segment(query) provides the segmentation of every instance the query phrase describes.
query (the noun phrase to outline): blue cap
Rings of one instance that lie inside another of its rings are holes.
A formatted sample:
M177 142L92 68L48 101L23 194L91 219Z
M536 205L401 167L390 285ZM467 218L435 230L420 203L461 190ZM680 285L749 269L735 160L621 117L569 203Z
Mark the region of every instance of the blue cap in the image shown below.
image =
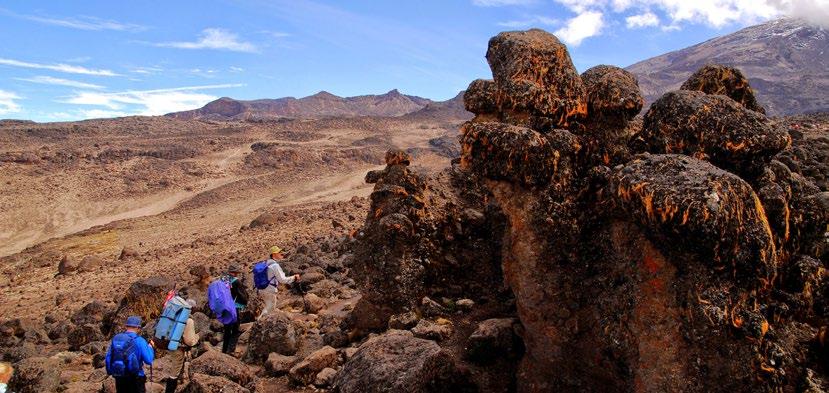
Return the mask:
M125 326L129 327L140 328L141 326L141 318L138 316L129 316L126 321Z

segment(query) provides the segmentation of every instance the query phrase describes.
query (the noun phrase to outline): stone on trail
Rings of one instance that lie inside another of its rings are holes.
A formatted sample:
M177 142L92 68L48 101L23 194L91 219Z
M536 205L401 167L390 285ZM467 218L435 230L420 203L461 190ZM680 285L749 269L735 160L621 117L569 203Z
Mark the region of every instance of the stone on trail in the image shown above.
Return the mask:
M517 335L515 326L518 322L513 318L498 318L485 320L479 323L477 329L469 336L467 344L467 355L473 361L480 364L485 364L493 362L499 359L509 359L514 357L520 355L523 344L519 336Z
M347 361L334 380L334 387L341 393L405 392L422 393L439 391L446 392L472 392L477 390L464 373L460 371L450 353L442 349L433 341L413 337L410 332L391 330L381 335L370 339L362 345L351 359Z
M264 366L271 376L280 376L288 373L293 366L300 360L295 356L287 356L276 353L270 353Z
M257 362L263 362L272 353L278 353L284 355L292 355L297 352L298 346L298 339L294 324L286 314L280 311L273 311L256 321L250 331L250 337L247 350L245 357L248 361Z
M209 350L192 361L190 365L190 372L208 375L222 377L232 381L240 385L245 386L253 380L253 374L248 366L232 356L223 353L216 350Z
M196 373L194 373L190 381L181 392L184 393L250 393L250 390L224 378L220 377Z
M57 391L60 381L60 365L58 361L54 359L38 357L31 357L16 363L12 377L8 385L9 392L22 393L31 393L52 392Z
M308 385L313 383L318 373L324 369L330 367L334 367L339 361L339 354L336 349L326 346L310 354L310 355L303 360L292 367L289 373L291 380L300 385Z

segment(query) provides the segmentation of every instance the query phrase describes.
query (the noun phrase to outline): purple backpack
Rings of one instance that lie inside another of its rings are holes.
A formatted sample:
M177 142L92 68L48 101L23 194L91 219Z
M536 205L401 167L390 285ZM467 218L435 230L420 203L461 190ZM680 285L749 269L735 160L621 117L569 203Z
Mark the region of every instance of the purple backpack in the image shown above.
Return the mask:
M230 292L230 287L228 282L221 279L217 279L210 284L208 288L208 304L212 312L216 315L218 320L223 324L231 324L237 320L237 314L235 304Z

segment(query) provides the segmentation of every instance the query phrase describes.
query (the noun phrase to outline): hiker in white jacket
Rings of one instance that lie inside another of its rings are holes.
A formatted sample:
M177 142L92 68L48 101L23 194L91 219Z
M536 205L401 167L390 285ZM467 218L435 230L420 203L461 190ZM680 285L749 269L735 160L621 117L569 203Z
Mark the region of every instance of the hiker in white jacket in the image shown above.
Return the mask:
M265 304L264 308L259 317L266 315L272 310L276 303L278 288L278 284L289 284L293 283L300 278L299 274L287 277L278 262L285 258L280 247L274 246L269 249L271 257L266 261L268 265L267 275L270 285L264 289L258 290L259 295L263 298Z

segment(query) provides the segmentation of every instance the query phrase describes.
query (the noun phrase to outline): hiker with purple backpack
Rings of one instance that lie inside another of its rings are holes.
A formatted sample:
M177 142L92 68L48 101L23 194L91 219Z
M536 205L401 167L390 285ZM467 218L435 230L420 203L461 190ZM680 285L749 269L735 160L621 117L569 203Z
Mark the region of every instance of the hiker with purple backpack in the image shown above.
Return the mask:
M208 303L211 309L218 319L224 326L223 343L222 352L226 354L233 354L240 335L239 329L240 325L239 314L248 304L248 296L243 284L241 282L238 277L242 270L237 265L230 265L227 273L220 278L211 283L208 289Z

